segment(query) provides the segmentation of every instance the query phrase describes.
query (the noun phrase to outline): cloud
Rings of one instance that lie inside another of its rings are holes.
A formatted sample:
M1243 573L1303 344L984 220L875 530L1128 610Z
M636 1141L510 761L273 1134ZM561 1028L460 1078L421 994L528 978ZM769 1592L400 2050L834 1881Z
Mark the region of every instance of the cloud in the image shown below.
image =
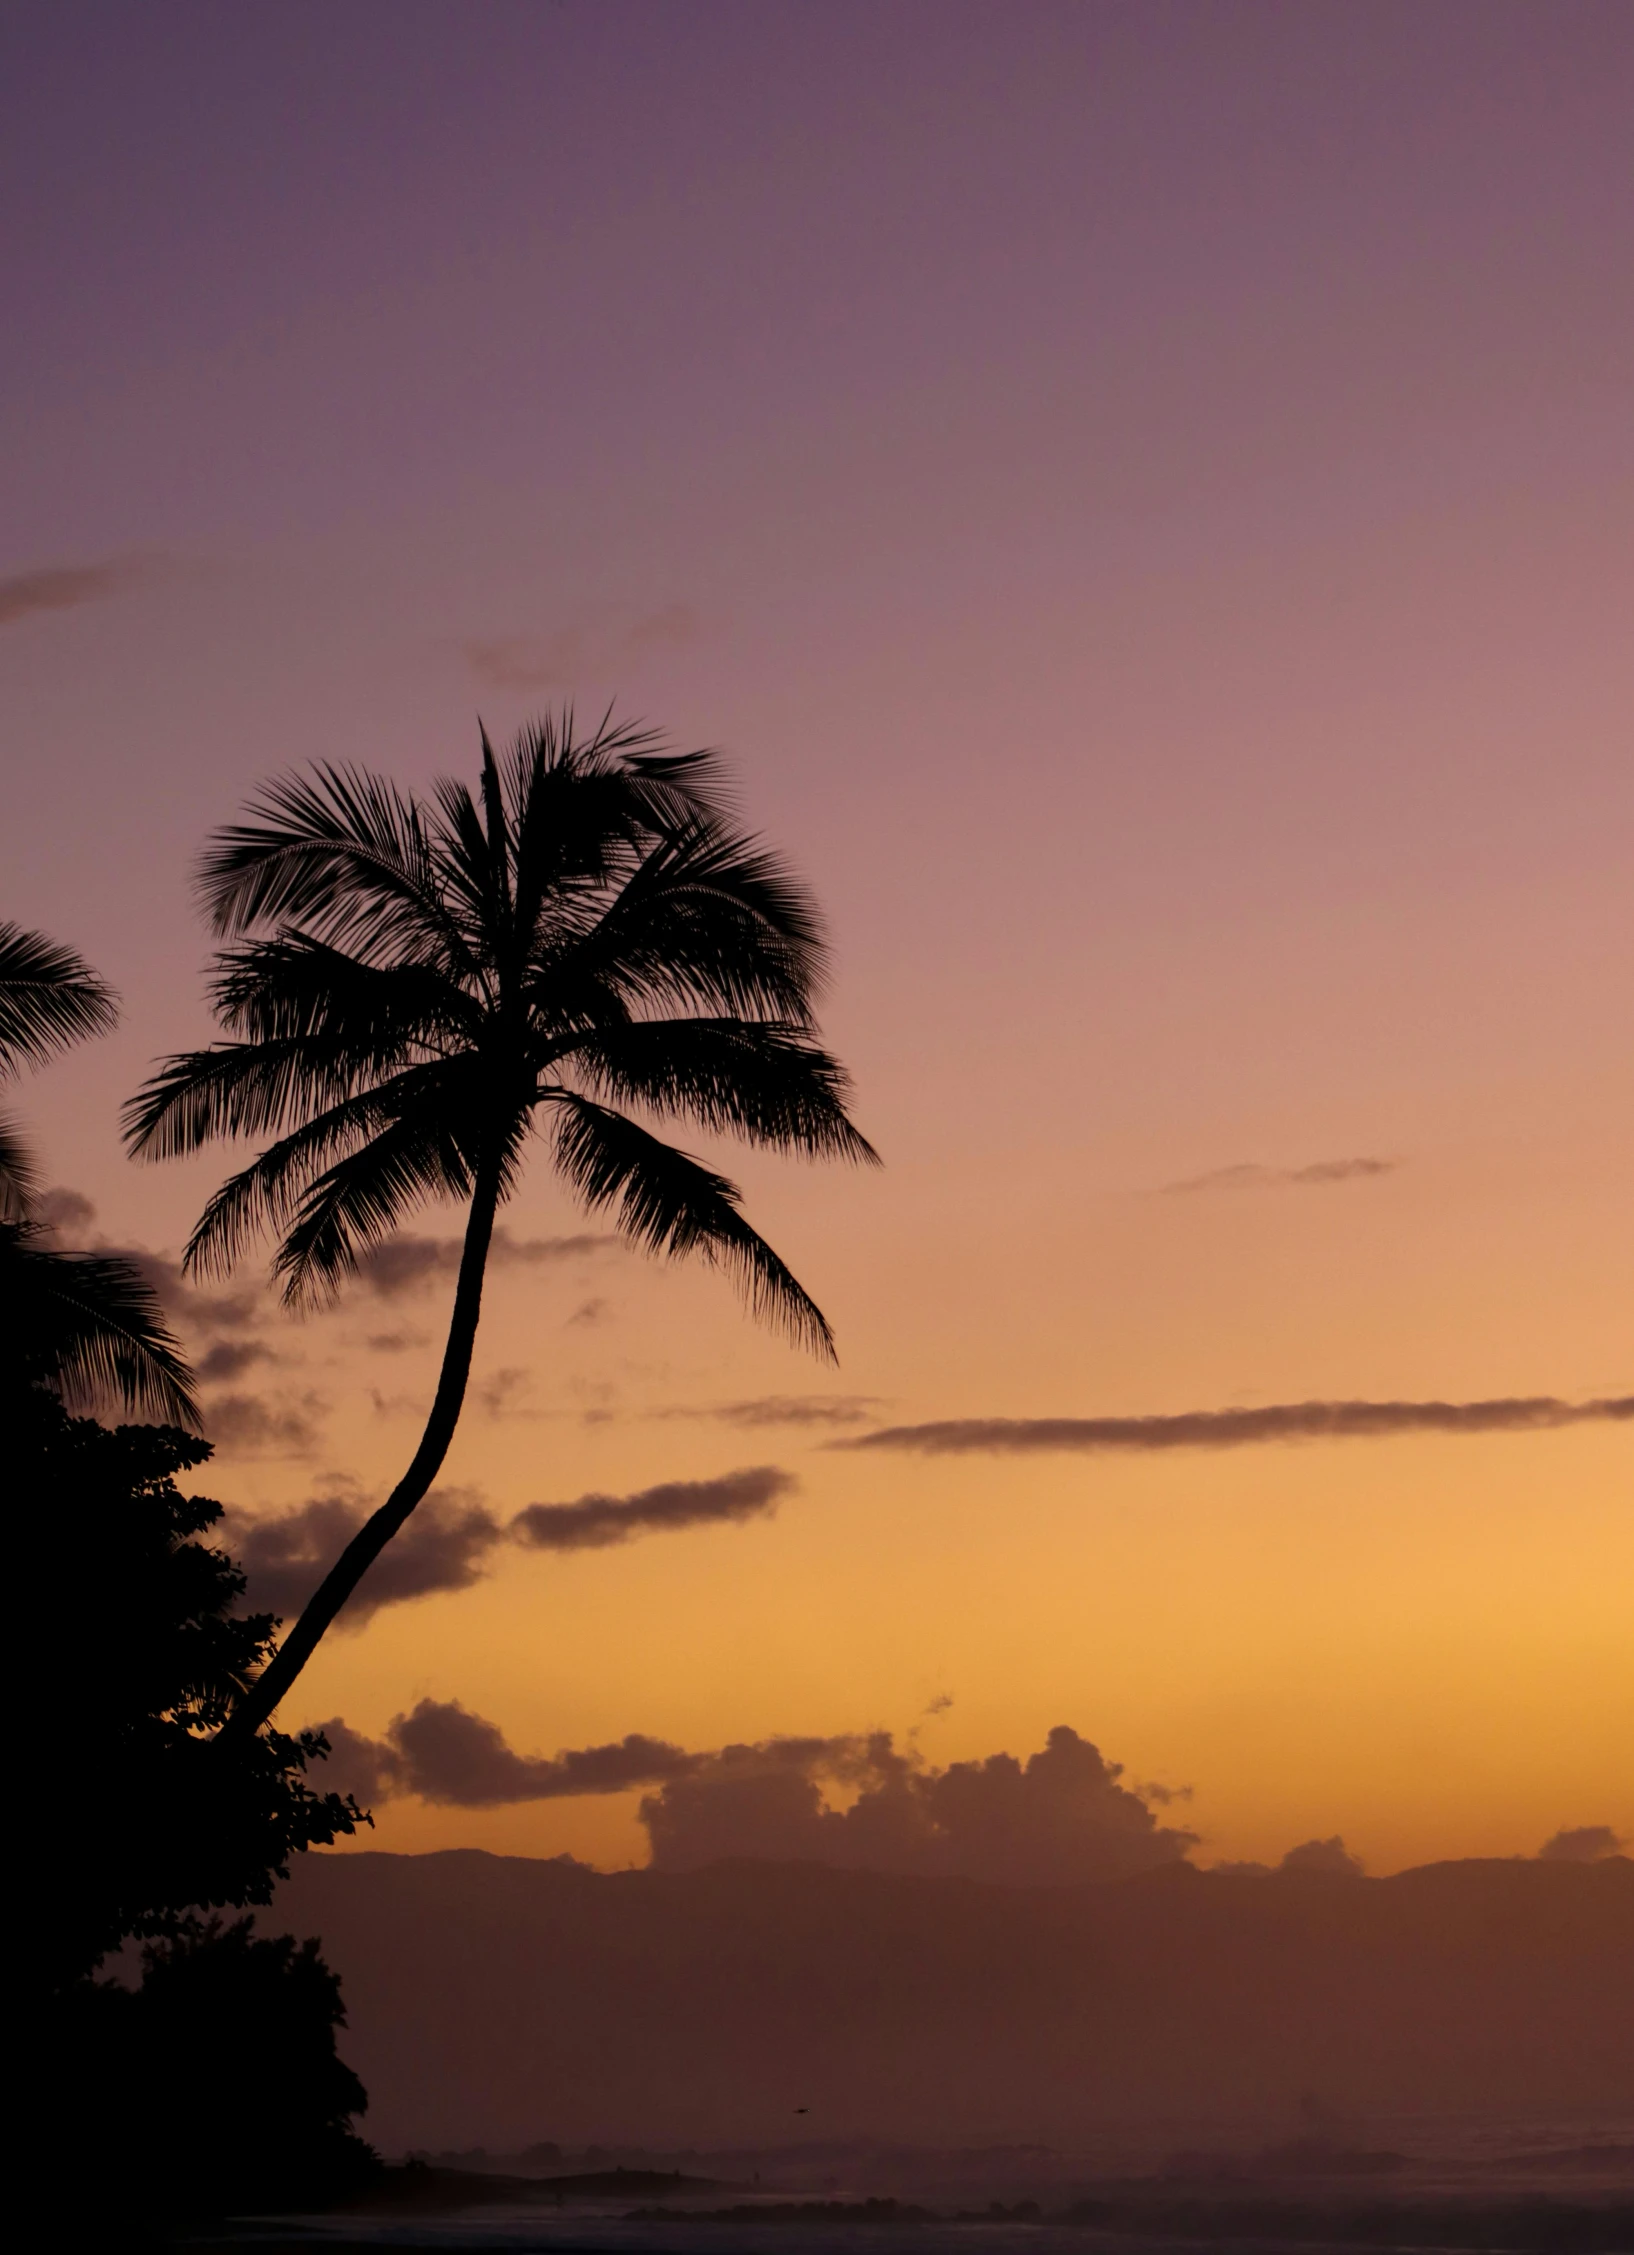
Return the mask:
M146 1280L171 1318L194 1329L209 1332L247 1330L262 1321L270 1309L266 1290L254 1285L227 1292L201 1291L188 1280L178 1262L168 1256L102 1239L95 1248L130 1262Z
M1326 1186L1353 1180L1375 1178L1399 1169L1400 1160L1363 1156L1314 1162L1294 1168L1273 1168L1254 1163L1238 1163L1164 1185L1163 1195L1178 1195L1223 1190Z
M489 1555L501 1538L502 1529L473 1490L433 1490L370 1568L340 1618L345 1627L360 1628L383 1606L443 1591L465 1589L481 1578ZM353 1496L317 1497L285 1514L232 1522L229 1539L248 1576L248 1605L292 1619L369 1515L369 1507Z
M717 1404L670 1406L650 1413L659 1420L711 1420L749 1429L781 1425L800 1426L832 1426L865 1423L882 1404L882 1396L817 1394L801 1396L768 1396Z
M221 1340L214 1343L195 1363L196 1376L202 1381L211 1382L236 1377L255 1363L275 1360L272 1350L259 1340Z
M612 1546L646 1532L671 1531L702 1524L739 1521L774 1512L778 1501L798 1486L792 1474L773 1466L759 1466L703 1480L666 1482L621 1498L592 1492L567 1505L529 1505L510 1524L511 1539L533 1548L566 1551Z
M234 1453L309 1454L318 1442L320 1422L326 1406L318 1395L310 1392L298 1398L284 1397L274 1402L253 1394L235 1393L214 1397L204 1406L207 1434L217 1445Z
M1547 1841L1538 1852L1540 1860L1553 1862L1592 1863L1621 1852L1630 1844L1606 1825L1592 1825L1560 1830Z
M501 1367L474 1389L476 1401L482 1411L490 1417L499 1417L509 1413L515 1414L519 1398L531 1389L532 1377L526 1367Z
M460 646L467 665L478 680L498 689L512 691L570 689L585 676L605 678L656 649L680 647L697 639L702 622L690 607L677 601L641 615L606 606L582 624L563 628L542 637L515 636L469 639Z
M423 1346L428 1343L428 1335L404 1330L369 1334L365 1342L369 1349L376 1352L391 1353L403 1352Z
M592 1494L570 1504L528 1506L506 1526L492 1514L478 1490L452 1487L433 1490L371 1566L340 1619L346 1627L360 1628L384 1606L469 1587L484 1576L500 1543L508 1539L527 1548L563 1551L607 1547L650 1533L721 1522L740 1522L770 1511L797 1483L776 1467L759 1467L703 1481L665 1483L624 1498ZM357 1493L319 1496L285 1513L232 1519L229 1539L249 1578L249 1606L289 1618L297 1614L374 1507ZM266 1445L250 1411L240 1406L237 1414L254 1437L248 1445Z
M388 1239L361 1258L359 1279L383 1298L394 1298L457 1272L463 1244L458 1237L440 1238L404 1233ZM492 1267L543 1265L600 1253L619 1247L623 1241L607 1233L586 1233L542 1239L518 1239L502 1227L494 1231L489 1258Z
M1280 1872L1359 1878L1365 1874L1362 1861L1347 1850L1341 1837L1336 1835L1325 1839L1312 1839L1291 1849L1284 1854L1278 1867Z
M106 560L88 565L45 567L0 578L0 626L37 613L75 608L117 594L152 566L136 558Z
M672 1781L703 1759L665 1741L633 1733L619 1741L544 1757L523 1757L510 1748L498 1726L455 1703L423 1699L410 1714L394 1716L382 1740L369 1740L338 1719L318 1726L331 1741L332 1755L324 1783L369 1803L408 1793L441 1805L484 1807L575 1796L607 1794Z
M1045 1747L1022 1762L1005 1753L937 1768L896 1749L891 1732L769 1740L698 1753L644 1734L547 1758L515 1753L497 1725L456 1703L424 1700L409 1714L395 1717L380 1740L364 1737L338 1718L320 1726L334 1749L326 1782L369 1803L406 1793L446 1805L490 1806L655 1787L639 1805L655 1869L683 1870L738 1856L1024 1884L1066 1884L1117 1877L1183 1861L1196 1843L1193 1833L1159 1825L1143 1797L1120 1784L1122 1770L1066 1725L1050 1731ZM829 1805L828 1787L850 1797L846 1807Z
M45 1226L71 1236L88 1228L95 1218L96 1210L90 1199L77 1190L64 1186L58 1186L44 1191L34 1203L35 1219Z
M583 1302L566 1320L569 1325L585 1327L593 1326L603 1321L609 1311L609 1302L604 1298L594 1297Z
M1378 1438L1420 1433L1457 1434L1542 1431L1585 1422L1634 1421L1634 1395L1573 1403L1551 1397L1505 1397L1464 1403L1392 1401L1311 1401L1286 1405L1124 1418L961 1419L893 1427L827 1445L840 1450L885 1449L932 1455L984 1452L1014 1454L1050 1451L1148 1453L1184 1448L1220 1449L1295 1440Z
M826 1741L772 1741L759 1746L730 1746L664 1785L640 1804L656 1869L690 1869L729 1857L804 1860L885 1872L951 1875L1010 1884L1066 1884L1117 1877L1185 1859L1197 1836L1159 1824L1144 1799L1119 1783L1123 1770L1068 1726L1058 1726L1024 1763L1005 1752L936 1769L912 1752L897 1752L890 1733ZM848 1807L829 1806L822 1789L830 1780L855 1793Z

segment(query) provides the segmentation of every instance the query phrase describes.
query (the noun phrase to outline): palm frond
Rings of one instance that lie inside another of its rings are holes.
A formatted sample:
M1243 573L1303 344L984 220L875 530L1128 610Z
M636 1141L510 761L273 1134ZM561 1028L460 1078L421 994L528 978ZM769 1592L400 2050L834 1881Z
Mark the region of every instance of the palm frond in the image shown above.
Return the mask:
M878 1165L878 1156L846 1114L849 1078L841 1064L812 1040L804 1027L733 1018L628 1021L560 1044L561 1061L592 1095L645 1105L658 1113L684 1117L709 1132L735 1133L752 1143L814 1156Z
M106 1032L117 1022L115 994L73 950L8 921L0 923L0 1077L42 1062L78 1040Z
M376 1086L351 1095L298 1125L220 1186L208 1202L184 1249L183 1266L191 1273L220 1276L230 1270L251 1239L265 1230L280 1231L287 1227L324 1171L409 1117L435 1117L444 1105L458 1116L469 1116L473 1064L465 1059L413 1068ZM467 1175L449 1189L451 1195L469 1186ZM465 1084L466 1101L460 1102L460 1085Z
M340 1043L358 1055L362 1072L373 1061L393 1064L410 1045L473 1038L480 1032L482 1003L440 964L411 958L384 964L370 963L309 935L288 932L221 951L208 991L217 1015L229 1030L260 1041L307 1035Z
M799 881L756 841L695 823L653 845L610 900L570 901L540 937L531 972L540 995L604 992L638 1008L686 1008L809 1023L826 971L826 948L815 904Z
M71 1408L93 1410L115 1400L131 1414L197 1429L201 1420L190 1371L152 1289L132 1263L112 1256L58 1251L39 1244L28 1225L0 1225L0 1299L8 1332L6 1359L11 1366L53 1386Z
M284 1279L284 1297L291 1305L318 1304L333 1296L344 1279L357 1271L360 1255L382 1242L412 1208L433 1199L468 1196L473 1185L475 1151L442 1118L417 1114L397 1121L327 1169L311 1184L274 1260L274 1272Z
M836 1360L831 1330L824 1315L783 1262L741 1215L741 1194L733 1183L617 1112L564 1091L551 1099L557 1108L556 1153L561 1169L591 1211L607 1210L622 1234L650 1251L677 1257L693 1254L733 1272L756 1317L778 1323L794 1340L830 1360Z
M33 1154L16 1122L8 1115L0 1115L0 1222L20 1222L26 1219L40 1190L40 1178Z
M382 961L441 948L461 970L471 971L465 937L440 896L434 860L419 807L388 782L355 769L320 765L310 777L288 776L269 785L249 810L252 819L219 831L199 866L198 889L213 926L223 936L242 934L258 924L285 922L338 946L350 944Z

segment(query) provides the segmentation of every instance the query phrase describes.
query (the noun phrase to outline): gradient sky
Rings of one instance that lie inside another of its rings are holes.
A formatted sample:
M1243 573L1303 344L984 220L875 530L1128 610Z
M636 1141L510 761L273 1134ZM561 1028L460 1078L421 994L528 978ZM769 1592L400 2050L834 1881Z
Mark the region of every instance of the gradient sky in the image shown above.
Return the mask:
M477 1586L393 1606L326 1646L296 1705L372 1733L422 1697L463 1700L529 1753L651 1731L689 1745L892 1726L941 1763L1075 1726L1140 1779L1189 1786L1204 1857L1263 1855L1339 1830L1376 1870L1439 1855L1528 1851L1562 1823L1634 1827L1632 1436L1627 1423L1150 1452L928 1455L824 1447L875 1422L1176 1414L1309 1400L1595 1399L1634 1392L1634 982L1633 199L1634 15L1623 0L791 5L88 6L57 0L0 13L5 339L0 355L0 732L7 772L0 911L79 946L122 990L121 1032L29 1084L24 1102L54 1177L95 1202L86 1233L173 1254L224 1161L139 1170L120 1157L114 1112L157 1054L205 1036L190 860L262 776L312 756L358 759L419 785L550 702L619 705L730 754L746 810L811 876L838 946L828 1032L854 1069L878 1177L745 1165L754 1214L836 1323L843 1367L827 1374L752 1330L722 1283L598 1251L496 1271L469 1414L446 1475L497 1513L773 1463L799 1479L773 1515L566 1557L506 1553ZM429 1388L447 1279L297 1326L264 1309L192 1336L267 1350L219 1381L217 1492L249 1512L379 1493L406 1459ZM390 1803L375 1844L641 1854L632 1796L473 1811ZM856 1396L854 1423L745 1422L723 1404ZM510 1221L523 1240L582 1226L537 1167Z

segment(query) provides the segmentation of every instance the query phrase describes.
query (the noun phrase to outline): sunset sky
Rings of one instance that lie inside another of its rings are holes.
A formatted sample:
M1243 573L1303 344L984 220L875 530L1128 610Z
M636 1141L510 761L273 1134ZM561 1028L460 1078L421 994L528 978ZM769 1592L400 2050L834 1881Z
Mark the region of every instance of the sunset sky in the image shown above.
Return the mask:
M1442 1856L1530 1853L1561 1825L1634 1830L1634 1042L1633 10L1622 0L1309 0L526 4L58 5L0 23L3 203L0 913L79 948L121 990L122 1026L22 1089L68 1237L174 1256L231 1154L155 1168L122 1157L116 1113L157 1056L209 1038L191 865L260 779L313 758L356 760L418 788L561 700L638 715L728 756L744 814L805 871L828 913L837 967L824 1021L885 1167L869 1175L719 1155L838 1334L838 1370L755 1330L725 1281L606 1247L538 1161L505 1221L467 1410L430 1523L500 1530L459 1552L469 1584L387 1604L324 1646L288 1712L376 1737L421 1700L458 1701L529 1756L647 1733L687 1748L889 1729L936 1766L1078 1730L1138 1783L1193 1789L1176 1814L1215 1862L1338 1833L1376 1872ZM314 1321L284 1317L256 1269L175 1309L205 1375L233 1541L314 1500L377 1501L409 1458L434 1378L457 1212L428 1210L406 1252ZM630 1792L467 1807L385 1800L372 1845L643 1858ZM537 1551L502 1535L521 1510L770 1468L737 1516L590 1550ZM1576 1404L1337 1438L1227 1424L1037 1437L993 1421L1160 1419L1312 1402ZM871 1433L979 1420L958 1451Z

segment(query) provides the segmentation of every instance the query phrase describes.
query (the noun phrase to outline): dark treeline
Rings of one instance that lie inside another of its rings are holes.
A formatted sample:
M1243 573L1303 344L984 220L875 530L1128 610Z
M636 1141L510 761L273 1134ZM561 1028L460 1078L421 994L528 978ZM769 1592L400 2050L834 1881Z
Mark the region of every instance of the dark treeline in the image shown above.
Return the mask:
M372 2155L350 2126L367 2105L362 2085L336 2054L341 1992L313 1942L258 1935L249 1907L267 1903L292 1854L356 1828L356 1806L307 1782L322 1742L266 1729L221 1758L207 1736L266 1653L275 1626L269 1616L238 1616L245 1582L226 1554L199 1539L221 1515L218 1503L182 1494L175 1480L208 1458L208 1445L176 1429L73 1418L43 1385L7 1387L8 1450L16 1478L13 1519L34 1559L21 1586L62 1595L49 1669L51 1780L42 1780L27 1837L32 1910L21 1956L38 2051L29 2086L41 2145L81 2200L121 2213L307 2203L342 2191L372 2169Z
M341 1989L311 1940L257 1934L253 1916L298 1851L353 1831L362 1818L354 1803L307 1781L323 1741L265 1726L222 1750L220 1728L266 1662L278 1623L243 1611L245 1577L206 1537L222 1507L177 1485L209 1459L187 1366L147 1282L128 1260L61 1249L43 1216L35 1154L10 1119L0 1119L0 1431L16 1581L35 1611L36 1694L46 1725L29 1743L33 1774L22 1835L29 1889L14 1952L21 2000L16 2057L29 2135L20 2155L80 2221L325 2200L374 2172L375 2158L351 2126L367 2104L362 2085L336 2054ZM74 954L37 935L0 925L0 1079L113 1022L112 994ZM111 1426L74 1410L112 1405L172 1420Z

